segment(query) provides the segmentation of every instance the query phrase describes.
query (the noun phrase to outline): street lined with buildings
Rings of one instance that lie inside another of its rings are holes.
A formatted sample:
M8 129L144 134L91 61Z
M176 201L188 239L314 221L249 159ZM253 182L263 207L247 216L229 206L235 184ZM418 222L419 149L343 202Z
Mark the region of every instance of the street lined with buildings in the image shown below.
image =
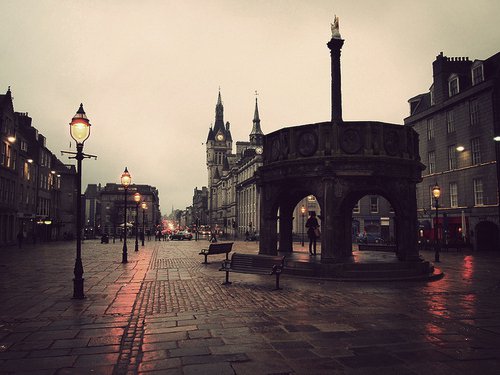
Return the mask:
M84 241L82 248L86 299L72 299L74 252L74 242L62 242L26 247L0 253L0 292L2 299L0 310L0 373L47 374L124 374L128 373L189 374L430 374L496 374L500 365L500 286L497 275L500 259L496 254L448 252L442 254L440 267L446 276L435 282L339 282L282 275L280 291L274 291L274 276L231 274L232 285L222 285L224 273L218 271L224 255L211 256L206 266L199 251L209 245L208 241L148 241L136 252L129 247L128 264L121 263L122 242L117 240L104 245L97 241ZM233 247L234 252L258 253L257 242L236 241ZM307 249L296 242L295 251L306 253ZM423 251L423 256L429 260L433 253Z

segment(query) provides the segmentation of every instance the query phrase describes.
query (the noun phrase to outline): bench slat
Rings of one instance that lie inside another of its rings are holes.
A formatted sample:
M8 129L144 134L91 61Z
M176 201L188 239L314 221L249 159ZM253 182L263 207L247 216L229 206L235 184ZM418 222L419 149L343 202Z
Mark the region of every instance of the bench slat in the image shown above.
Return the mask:
M231 260L225 260L220 271L226 271L226 282L223 284L230 284L229 279L229 272L234 272L254 274L259 274L270 275L275 274L276 278L276 289L280 289L279 284L279 277L284 266L284 256L274 256L262 255L246 254L234 253L231 258Z
M233 242L229 243L225 242L226 243L211 243L208 248L209 249L202 249L199 254L200 255L204 255L205 259L204 264L208 264L207 259L209 254L210 255L222 254L226 253L226 259L228 259L228 253L232 251Z

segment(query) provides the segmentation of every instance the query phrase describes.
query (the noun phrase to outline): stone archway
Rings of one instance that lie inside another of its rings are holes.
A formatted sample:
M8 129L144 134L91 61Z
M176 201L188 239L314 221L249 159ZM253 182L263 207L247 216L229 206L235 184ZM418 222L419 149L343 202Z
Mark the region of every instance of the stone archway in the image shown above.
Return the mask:
M322 252L321 263L341 262L352 255L351 242L351 220L352 208L360 197L369 193L379 194L389 200L396 213L396 233L397 255L400 260L418 260L417 239L416 183L420 181L423 166L418 155L418 136L412 129L392 124L369 122L345 122L339 125L327 122L282 129L267 135L264 140L266 151L263 165L258 172L258 183L261 190L261 223L260 254L276 254L278 239L280 243L280 251L288 251L291 247L292 212L298 200L306 194L315 195L321 208L322 222L322 234L321 238ZM280 215L280 238L277 237L277 213L279 209Z

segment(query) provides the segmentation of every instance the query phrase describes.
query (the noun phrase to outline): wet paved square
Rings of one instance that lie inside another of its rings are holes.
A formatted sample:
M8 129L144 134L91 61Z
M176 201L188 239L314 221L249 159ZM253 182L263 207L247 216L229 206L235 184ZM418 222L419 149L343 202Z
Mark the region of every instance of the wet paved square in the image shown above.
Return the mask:
M202 264L203 257L197 254L207 243L203 241L148 242L137 252L129 251L129 264L121 264L121 242L101 244L97 241L84 241L83 258L86 299L71 300L75 246L70 242L2 249L0 253L0 374L328 374L499 374L500 367L500 256L493 254L442 253L440 267L445 273L445 278L432 282L343 282L300 278L283 274L281 282L283 290L273 292L274 276L231 274L233 285L223 286L224 273L218 271L224 255L211 257L209 265ZM256 243L236 241L233 250L240 252L258 252ZM422 253L426 259L433 259L432 253Z

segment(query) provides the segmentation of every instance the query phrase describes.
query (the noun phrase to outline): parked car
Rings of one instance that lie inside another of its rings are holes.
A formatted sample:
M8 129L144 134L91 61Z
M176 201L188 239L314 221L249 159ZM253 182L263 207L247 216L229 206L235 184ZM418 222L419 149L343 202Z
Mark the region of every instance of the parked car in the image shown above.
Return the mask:
M359 235L358 234L357 241L358 243L367 244L385 244L385 240L376 234L370 233L363 233Z
M170 239L173 240L192 240L193 237L191 233L187 231L177 231L177 232L170 235Z

